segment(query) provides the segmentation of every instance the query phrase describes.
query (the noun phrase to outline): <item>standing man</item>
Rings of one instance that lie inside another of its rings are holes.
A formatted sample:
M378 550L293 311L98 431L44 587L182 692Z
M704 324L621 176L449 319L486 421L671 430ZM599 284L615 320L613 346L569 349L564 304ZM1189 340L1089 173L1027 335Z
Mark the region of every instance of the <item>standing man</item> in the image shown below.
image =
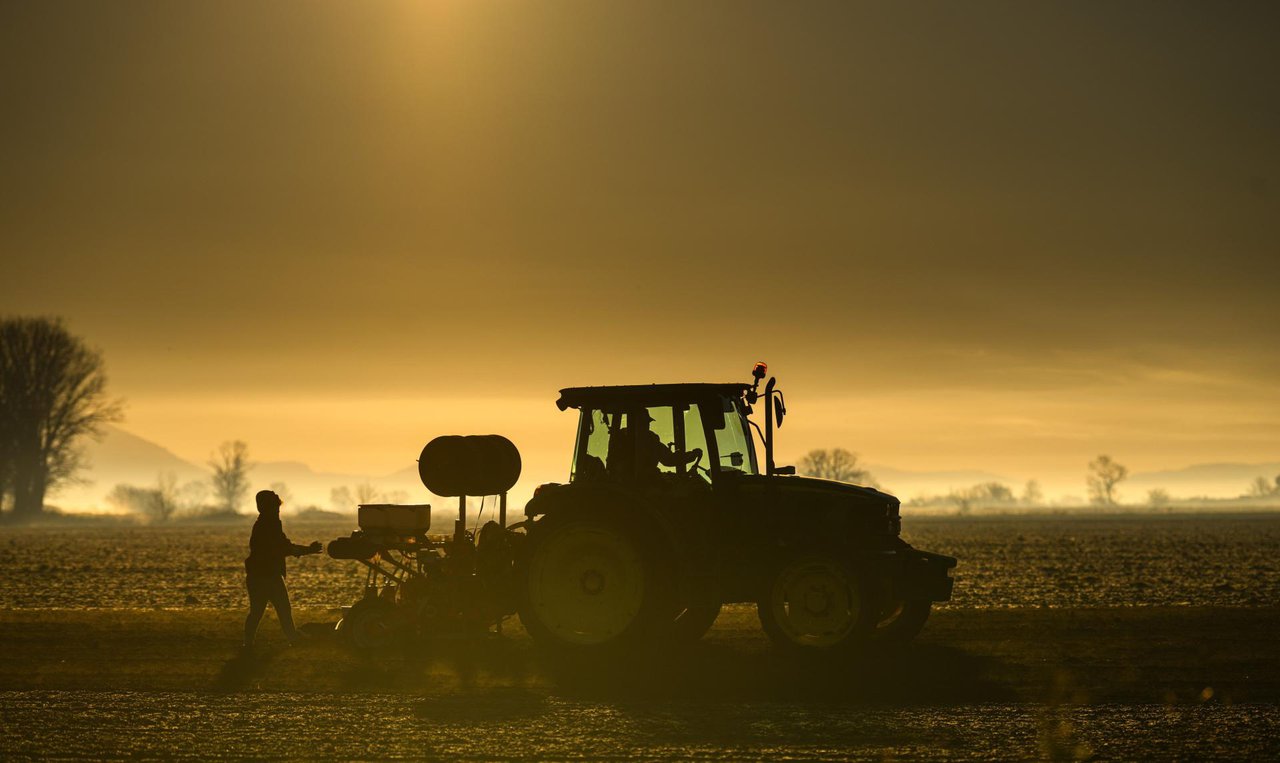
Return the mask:
M279 514L282 501L274 491L262 490L255 497L259 517L254 524L250 541L250 555L245 559L246 582L250 603L250 611L245 623L243 648L248 649L252 647L257 628L269 602L273 605L285 635L291 644L296 643L299 637L291 616L291 608L285 583L285 557L320 553L323 545L317 540L308 546L294 545L284 534Z

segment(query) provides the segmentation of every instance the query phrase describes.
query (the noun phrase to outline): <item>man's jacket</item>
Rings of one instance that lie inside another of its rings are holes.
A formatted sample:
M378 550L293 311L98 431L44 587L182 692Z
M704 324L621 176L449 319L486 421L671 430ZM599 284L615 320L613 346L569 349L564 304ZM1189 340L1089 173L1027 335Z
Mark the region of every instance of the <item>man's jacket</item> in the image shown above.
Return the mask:
M308 551L307 547L293 544L283 532L282 523L278 516L259 515L254 524L250 540L250 554L245 560L246 573L257 575L285 575L285 556L300 556Z

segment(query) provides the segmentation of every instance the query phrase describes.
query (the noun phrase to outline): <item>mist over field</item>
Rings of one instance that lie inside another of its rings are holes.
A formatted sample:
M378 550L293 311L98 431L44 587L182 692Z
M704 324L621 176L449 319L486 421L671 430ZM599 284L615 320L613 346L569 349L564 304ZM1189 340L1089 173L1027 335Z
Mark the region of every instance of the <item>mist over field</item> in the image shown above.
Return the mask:
M1255 511L1280 509L1280 492L1257 490L1258 479L1273 485L1280 463L1194 465L1179 469L1132 473L1121 484L1118 504L1111 506L1092 505L1088 496L1087 465L1081 464L1077 475L1054 479L1016 478L979 469L932 472L895 468L868 461L863 465L873 485L898 497L912 514L1090 511ZM118 514L131 512L131 507L109 499L117 484L149 489L167 479L180 491L185 488L190 509L209 498L207 487L210 475L207 463L184 460L163 447L113 426L101 442L91 444L87 453L86 483L64 486L54 496L53 503L65 511ZM286 513L317 509L353 515L358 502L400 501L448 503L427 491L417 474L416 453L398 463L389 460L384 471L360 474L317 471L301 461L269 461L256 463L249 475L254 484L285 489L288 499ZM565 481L571 440L565 440L563 453L525 455L527 467L511 497L513 506L521 507L539 483ZM1153 505L1152 490L1163 492ZM1028 495L1028 481L1036 483Z

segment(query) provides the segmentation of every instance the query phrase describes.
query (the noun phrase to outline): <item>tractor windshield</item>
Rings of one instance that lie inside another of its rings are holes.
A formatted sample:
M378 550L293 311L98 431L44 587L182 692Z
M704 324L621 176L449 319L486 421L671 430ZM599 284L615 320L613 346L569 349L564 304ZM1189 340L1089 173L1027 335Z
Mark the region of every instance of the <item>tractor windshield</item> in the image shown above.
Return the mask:
M719 459L717 467L720 472L739 472L749 474L758 474L756 457L753 441L749 432L747 418L741 402L725 396L721 401L721 410L723 414L723 426L713 427ZM721 420L717 417L713 424L720 424Z

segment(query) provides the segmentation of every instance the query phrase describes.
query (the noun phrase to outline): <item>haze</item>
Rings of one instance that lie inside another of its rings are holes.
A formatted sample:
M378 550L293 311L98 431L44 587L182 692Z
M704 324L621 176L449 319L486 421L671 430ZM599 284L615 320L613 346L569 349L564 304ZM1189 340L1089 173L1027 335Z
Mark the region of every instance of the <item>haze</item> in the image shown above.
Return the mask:
M780 435L781 461L815 447L844 447L899 469L980 469L1021 478L1082 480L1085 462L1102 451L1139 470L1203 462L1280 460L1279 260L1279 15L1273 3L856 4L852 3L37 3L0 5L0 228L3 232L0 312L59 315L105 354L114 392L129 401L125 428L200 463L221 440L246 439L257 458L302 461L320 469L378 474L403 468L435 434L496 431L510 435L526 455L526 483L565 477L574 422L551 405L560 387L583 384L745 380L754 360L766 359L786 390L791 415Z

